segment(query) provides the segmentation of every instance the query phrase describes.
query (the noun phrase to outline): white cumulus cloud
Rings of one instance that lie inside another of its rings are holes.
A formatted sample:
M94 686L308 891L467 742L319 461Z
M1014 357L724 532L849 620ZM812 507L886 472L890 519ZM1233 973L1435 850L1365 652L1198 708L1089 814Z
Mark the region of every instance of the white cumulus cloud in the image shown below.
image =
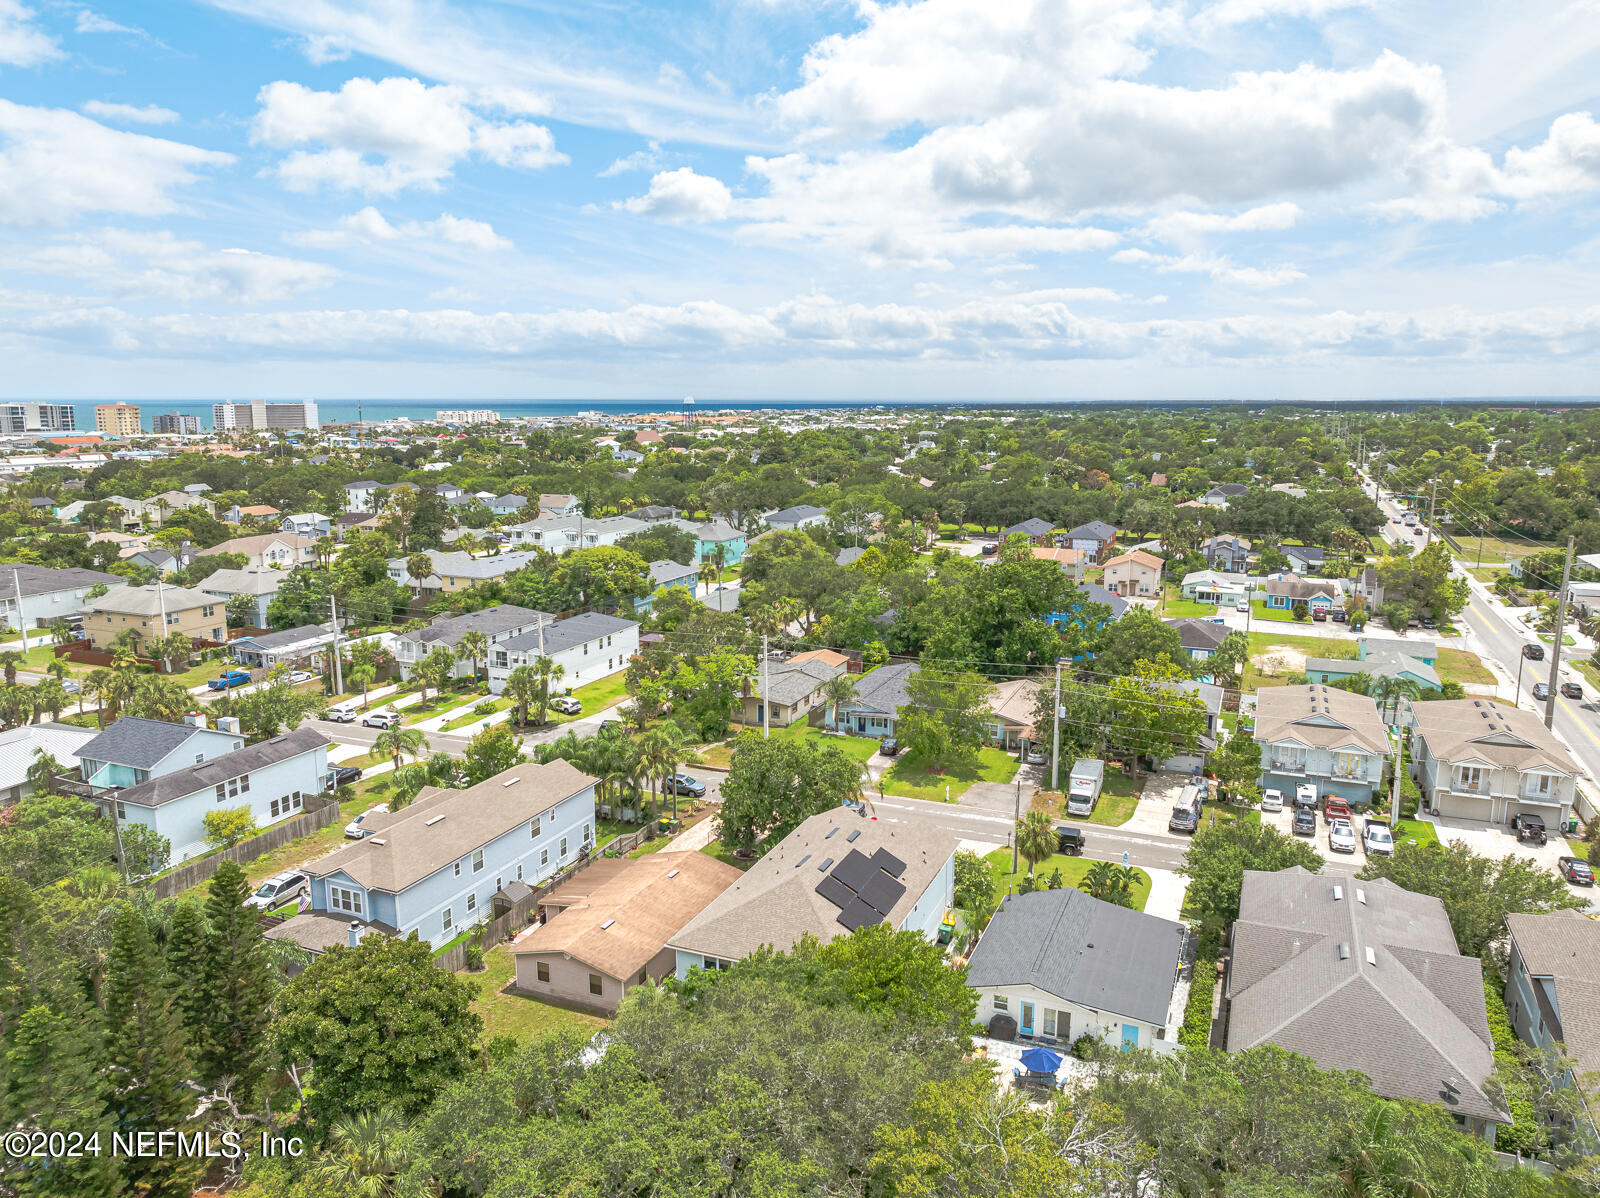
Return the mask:
M35 23L36 13L16 0L0 0L0 62L21 67L27 67L62 57L62 52L55 38L42 31Z
M636 214L650 216L660 220L677 222L725 220L730 214L734 201L729 188L717 178L698 174L691 167L681 167L674 170L658 172L651 178L647 193L619 202L616 207Z
M292 191L315 191L321 187L389 196L410 188L437 190L460 162L474 154L502 166L536 169L566 162L547 127L524 121L497 122L480 115L470 90L448 85L431 86L409 78L352 78L336 92L317 91L297 83L277 81L260 89L252 139L271 148L292 150L273 171L281 183ZM521 110L534 101L529 94L498 89L482 102L488 108Z
M0 98L0 222L24 225L59 225L82 213L96 211L144 215L165 213L176 207L171 191L194 183L204 169L232 164L234 156L156 137L113 129L69 110L24 106Z
M469 218L459 218L446 213L433 220L392 223L375 207L367 206L342 218L335 229L308 231L286 235L285 240L295 245L325 249L340 248L360 243L436 242L464 247L484 252L510 250L514 243L497 233L489 223Z

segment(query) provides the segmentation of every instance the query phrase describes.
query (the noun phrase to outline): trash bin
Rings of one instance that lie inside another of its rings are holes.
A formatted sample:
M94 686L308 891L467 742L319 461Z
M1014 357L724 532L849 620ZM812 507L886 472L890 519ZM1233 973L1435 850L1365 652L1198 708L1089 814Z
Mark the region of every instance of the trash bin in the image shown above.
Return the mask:
M1566 826L1566 833L1573 833L1577 831L1579 822L1575 816L1569 816Z

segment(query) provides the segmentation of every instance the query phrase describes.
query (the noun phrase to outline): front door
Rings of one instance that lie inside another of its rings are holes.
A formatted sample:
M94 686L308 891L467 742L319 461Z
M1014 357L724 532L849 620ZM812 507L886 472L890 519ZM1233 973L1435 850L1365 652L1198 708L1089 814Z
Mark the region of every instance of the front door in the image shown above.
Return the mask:
M1024 1001L1021 1006L1020 1034L1032 1036L1034 1032L1034 1003Z
M1127 1050L1137 1048L1139 1041L1139 1030L1137 1026L1124 1024L1122 1028L1122 1049Z

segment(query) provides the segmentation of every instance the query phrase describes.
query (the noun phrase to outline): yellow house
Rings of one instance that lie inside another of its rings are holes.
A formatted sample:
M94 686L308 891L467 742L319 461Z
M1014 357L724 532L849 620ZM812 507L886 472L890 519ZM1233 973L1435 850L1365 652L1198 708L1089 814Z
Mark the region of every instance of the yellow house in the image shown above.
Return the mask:
M96 650L110 651L117 636L126 629L134 632L139 650L149 642L177 633L196 639L225 642L227 631L224 601L217 596L181 587L150 585L112 587L101 597L85 600L84 626L86 635Z

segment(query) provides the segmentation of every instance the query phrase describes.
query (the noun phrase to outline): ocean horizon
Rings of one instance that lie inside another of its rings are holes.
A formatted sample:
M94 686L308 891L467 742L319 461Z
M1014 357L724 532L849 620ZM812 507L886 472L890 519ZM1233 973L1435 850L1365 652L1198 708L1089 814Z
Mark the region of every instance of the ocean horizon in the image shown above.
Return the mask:
M692 407L696 412L735 411L921 409L1028 410L1120 408L1300 407L1304 408L1383 407L1404 410L1433 406L1563 407L1600 405L1600 396L1467 396L1422 398L1220 398L1198 399L1148 398L1011 399L698 399ZM450 409L489 409L509 418L557 418L592 411L611 416L684 411L683 399L545 399L531 400L409 399L382 398L321 400L314 398L321 424L376 423L399 417L430 419L435 411ZM150 432L154 415L175 412L199 417L202 430L212 429L212 404L247 400L86 399L74 400L14 398L3 402L71 403L78 432L94 432L94 407L121 402L140 407L143 429ZM268 400L272 402L301 402L296 400Z

